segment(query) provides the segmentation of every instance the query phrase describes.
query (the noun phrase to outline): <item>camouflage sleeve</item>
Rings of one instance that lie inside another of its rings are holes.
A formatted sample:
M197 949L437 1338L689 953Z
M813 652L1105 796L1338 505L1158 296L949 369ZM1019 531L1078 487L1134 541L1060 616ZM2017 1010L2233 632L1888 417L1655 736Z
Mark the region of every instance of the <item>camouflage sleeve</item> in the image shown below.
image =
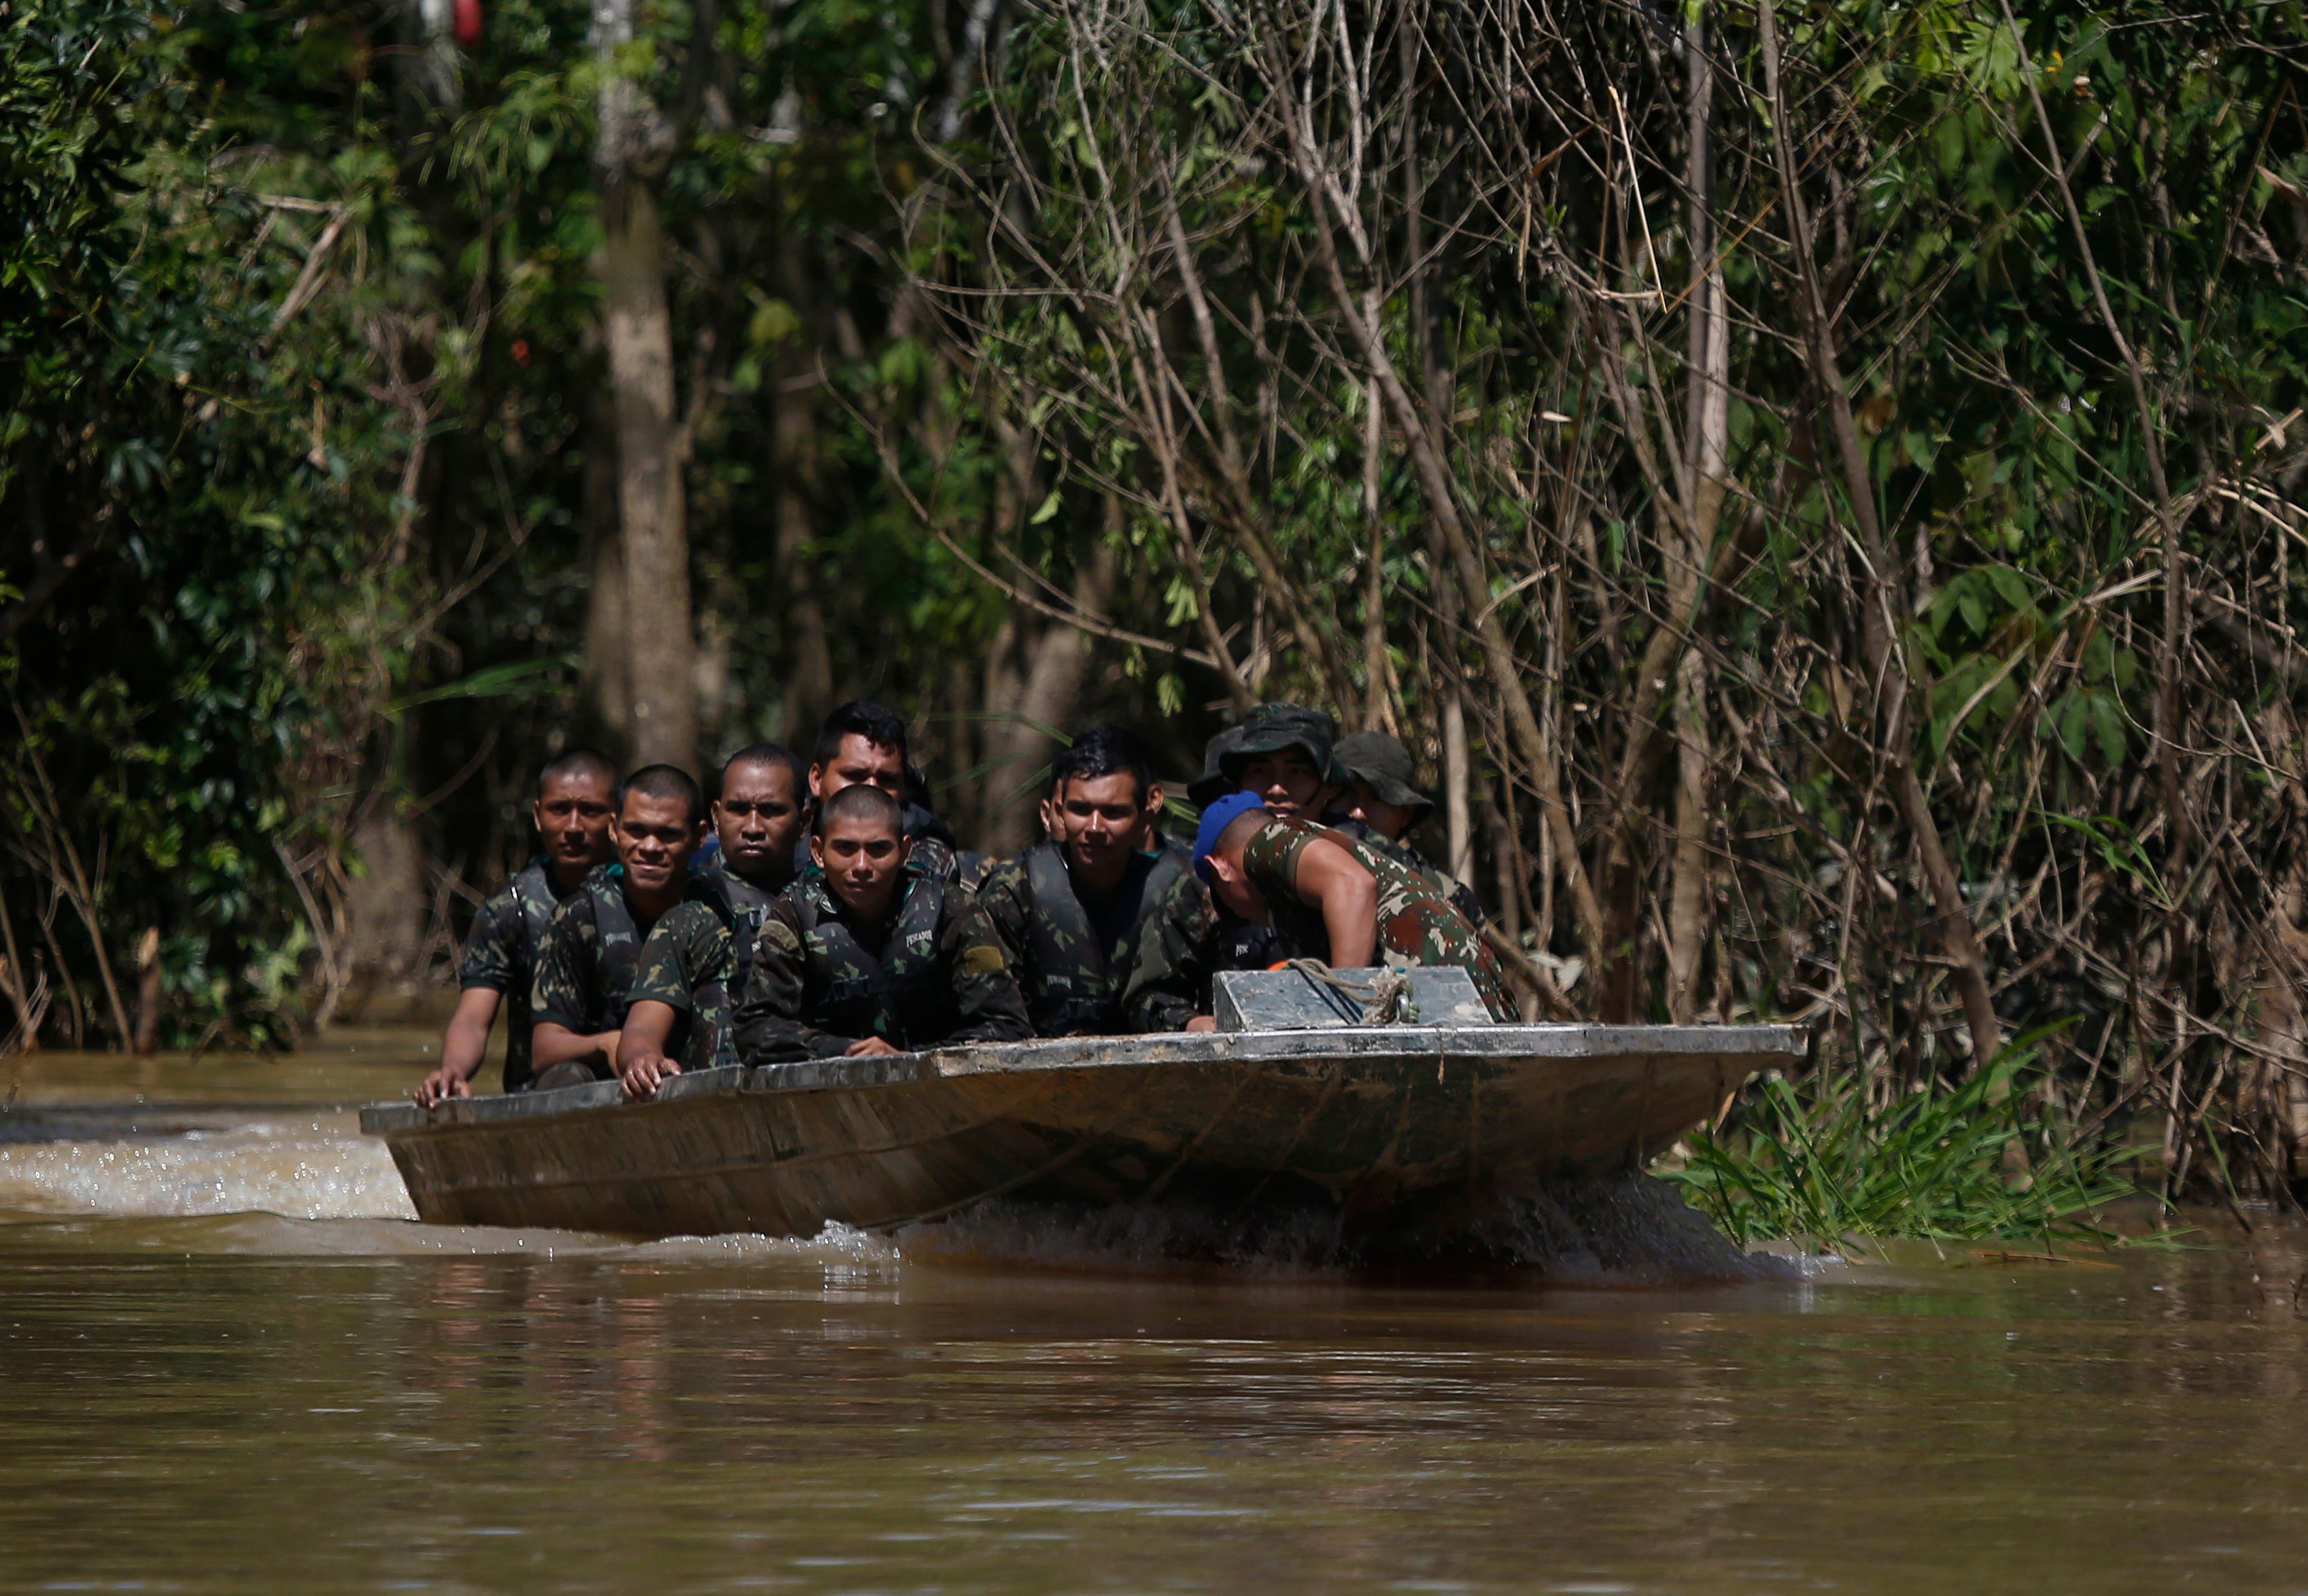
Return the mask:
M977 899L1000 940L1012 972L1023 967L1029 938L1029 904L1026 869L1021 860L1006 860L995 866L977 891Z
M740 1061L750 1066L842 1055L855 1039L833 1035L805 1023L806 962L799 923L788 904L781 900L771 906L762 922L746 982L736 1009L736 1045Z
M975 896L957 887L946 892L939 952L950 973L961 1025L946 1039L950 1043L1019 1041L1033 1034L1021 994L993 922Z
M1147 922L1141 933L1137 960L1126 981L1122 1003L1125 1025L1138 1033L1182 1030L1189 1019L1210 1011L1209 990L1212 963L1208 948L1215 918L1206 888L1190 871L1178 877L1150 909Z
M529 979L530 973L521 966L521 907L512 888L508 887L486 901L474 918L459 965L460 990L489 990L510 994Z
M1296 822L1274 820L1259 829L1244 849L1244 869L1251 882L1270 904L1300 901L1296 884L1296 867L1307 844L1324 835L1318 828Z
M598 935L588 893L573 893L555 910L539 957L532 993L533 1017L538 1023L555 1023L579 1034L596 1034L602 1006L594 979L595 961L591 954Z
M710 905L692 900L676 905L652 928L639 957L628 1000L658 1000L685 1013L694 1011L693 995L699 987L714 981L728 982L735 965L732 935Z

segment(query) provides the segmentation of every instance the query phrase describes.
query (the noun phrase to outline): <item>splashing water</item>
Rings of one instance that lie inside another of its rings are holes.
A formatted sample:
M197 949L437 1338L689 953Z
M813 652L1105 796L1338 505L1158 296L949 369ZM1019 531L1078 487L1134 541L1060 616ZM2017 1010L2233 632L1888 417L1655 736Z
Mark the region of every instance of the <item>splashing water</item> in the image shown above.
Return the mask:
M1561 1283L1660 1283L1786 1278L1789 1264L1741 1253L1664 1183L1640 1174L1494 1189L1410 1222L1349 1227L1334 1209L1312 1204L1232 1211L1189 1197L1099 1207L1004 1199L884 1238L835 1223L814 1237L684 1236L642 1243L567 1232L420 1226L385 1146L359 1133L351 1115L332 1111L231 1120L175 1134L0 1143L0 1214L98 1220L175 1222L140 1238L140 1244L298 1256L593 1255L613 1251L636 1261L737 1264L803 1261L870 1276L904 1263L1158 1274L1205 1270L1269 1280L1337 1277L1368 1268L1499 1271ZM58 1242L86 1229L65 1225Z
M0 1209L35 1214L94 1214L142 1217L176 1217L262 1212L304 1219L414 1218L414 1210L389 1154L381 1143L359 1136L346 1115L327 1114L297 1121L265 1120L149 1139L26 1143L0 1146Z

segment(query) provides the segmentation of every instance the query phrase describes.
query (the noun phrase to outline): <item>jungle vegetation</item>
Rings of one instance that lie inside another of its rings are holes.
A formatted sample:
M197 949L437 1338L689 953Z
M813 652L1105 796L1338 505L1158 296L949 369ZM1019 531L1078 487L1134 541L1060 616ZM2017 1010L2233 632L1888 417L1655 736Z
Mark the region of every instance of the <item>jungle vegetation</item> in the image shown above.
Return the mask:
M521 856L529 773L572 741L687 763L806 730L839 698L881 696L913 715L939 804L966 838L1019 845L1052 729L1106 718L1143 729L1181 777L1228 715L1288 697L1404 737L1443 797L1429 850L1480 888L1532 1015L1812 1024L1817 1112L1922 1124L1909 1096L1968 1093L2070 1146L2140 1146L2163 1191L2286 1192L2308 1145L2308 20L2297 0L2018 8L1998 0L0 0L0 934L11 1046L280 1045L384 991L438 980L469 907ZM2042 1033L2026 1075L1997 1061L2014 1035Z

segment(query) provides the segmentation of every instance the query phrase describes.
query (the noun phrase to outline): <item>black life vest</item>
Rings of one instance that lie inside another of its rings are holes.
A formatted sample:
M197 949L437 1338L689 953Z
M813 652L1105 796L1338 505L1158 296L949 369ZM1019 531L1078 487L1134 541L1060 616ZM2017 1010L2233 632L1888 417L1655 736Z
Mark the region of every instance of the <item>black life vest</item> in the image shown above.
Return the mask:
M945 884L909 866L901 881L902 898L881 957L868 951L838 912L822 872L797 884L791 896L803 940L811 1002L806 1023L829 1034L860 1038L878 1035L903 1051L948 1036L959 1023L958 1007L947 975L938 966L938 932Z
M558 904L547 858L537 855L510 879L508 886L519 912L516 955L519 984L503 1005L508 1034L504 1065L504 1090L509 1093L521 1089L534 1078L533 1058L534 1010L528 992L543 952L553 914Z
M1028 891L1033 912L1029 922L1031 975L1026 994L1029 1012L1038 1035L1115 1034L1126 1029L1120 1003L1136 960L1148 911L1190 866L1190 855L1167 839L1147 871L1135 880L1136 899L1127 929L1112 952L1101 944L1088 910L1077 897L1060 843L1045 840L1024 855ZM1131 890L1134 882L1126 876L1121 890Z

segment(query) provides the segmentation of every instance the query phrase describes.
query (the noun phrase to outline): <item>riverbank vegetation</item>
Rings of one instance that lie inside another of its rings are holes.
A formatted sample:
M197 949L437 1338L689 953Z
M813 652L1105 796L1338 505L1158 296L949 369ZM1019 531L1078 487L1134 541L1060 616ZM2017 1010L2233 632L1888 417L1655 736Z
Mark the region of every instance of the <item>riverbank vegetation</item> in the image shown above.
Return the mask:
M1232 711L1285 696L1404 736L1444 801L1430 845L1484 894L1534 1015L1812 1024L1830 1113L1886 1124L1980 1094L2009 1036L2049 1023L2041 1077L2079 1145L2143 1146L2157 1189L2286 1192L2308 1140L2308 813L2301 597L2308 553L2308 24L2295 4L2008 12L1999 0L1766 0L1561 7L1547 0L366 0L319 9L228 0L6 0L0 34L0 648L6 649L0 1000L14 1044L271 1043L437 977L470 905L521 852L527 773L565 740L686 761L803 730L838 697L881 695L916 716L941 807L990 846L1025 841L1046 726L1100 716L1144 727L1180 776Z

